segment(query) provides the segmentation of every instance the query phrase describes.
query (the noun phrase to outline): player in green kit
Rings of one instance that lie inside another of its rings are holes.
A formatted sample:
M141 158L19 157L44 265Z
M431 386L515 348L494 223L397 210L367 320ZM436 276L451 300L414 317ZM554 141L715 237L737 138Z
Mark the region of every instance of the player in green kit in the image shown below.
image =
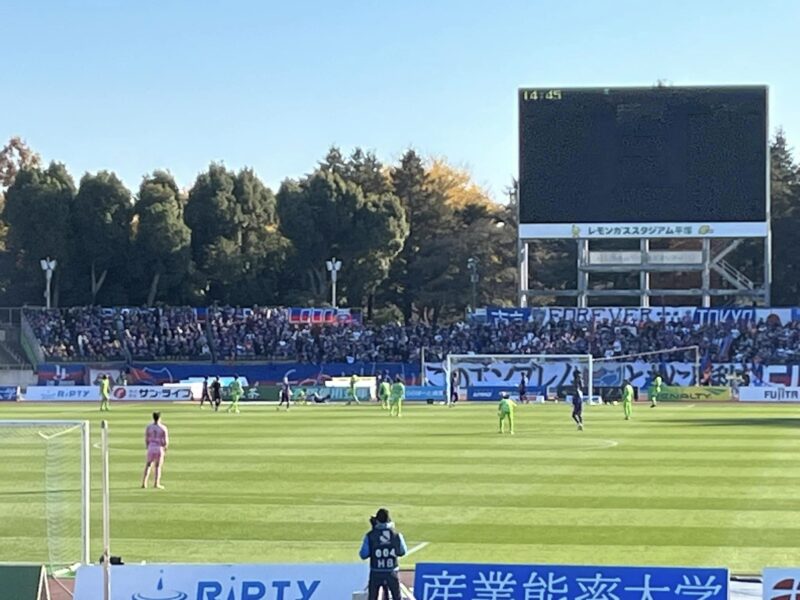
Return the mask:
M504 421L508 422L509 434L514 435L514 411L516 404L509 396L507 392L503 392L498 406L499 428L499 433L504 433Z
M239 415L240 411L238 405L240 399L243 393L243 389L241 384L238 379L238 375L234 377L234 378L229 387L229 391L231 396L231 403L225 412L233 412Z
M622 395L623 405L625 420L630 420L632 411L632 403L634 395L634 390L632 384L627 380L623 381Z
M360 404L360 402L357 397L356 390L356 385L358 378L356 374L353 374L350 379L348 396L349 398L347 404L349 405L353 403Z
M405 386L402 381L400 375L396 375L395 380L391 387L390 398L390 407L389 411L390 416L397 416L398 418L402 416L402 405L405 398Z
M384 375L381 379L378 391L378 398L381 403L381 407L385 410L389 408L389 401L391 393L391 386L388 373Z
M658 397L661 392L661 389L663 381L661 375L657 372L655 372L653 377L649 394L651 402L651 408L656 407Z
M109 403L110 397L110 393L111 389L110 380L107 374L102 374L99 386L100 388L101 402L100 411L110 411Z

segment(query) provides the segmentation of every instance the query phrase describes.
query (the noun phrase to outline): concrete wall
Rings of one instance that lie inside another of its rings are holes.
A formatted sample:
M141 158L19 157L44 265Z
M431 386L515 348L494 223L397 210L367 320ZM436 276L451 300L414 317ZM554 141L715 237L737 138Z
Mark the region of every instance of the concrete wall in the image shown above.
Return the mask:
M20 370L12 369L10 370L0 370L0 386L21 386L36 385L38 381L36 373L30 370Z

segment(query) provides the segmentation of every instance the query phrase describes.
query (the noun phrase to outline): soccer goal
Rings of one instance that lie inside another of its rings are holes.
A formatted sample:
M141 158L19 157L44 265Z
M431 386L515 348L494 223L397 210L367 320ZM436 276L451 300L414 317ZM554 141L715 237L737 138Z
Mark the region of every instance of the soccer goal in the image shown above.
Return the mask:
M4 524L3 542L0 546L0 562L45 564L52 573L90 562L89 530L90 516L90 426L88 421L0 420L0 510Z
M594 396L593 371L593 357L588 354L561 355L551 354L532 355L510 354L451 354L446 357L444 371L447 403L451 403L453 384L458 387L459 396L469 400L494 399L500 391L508 392L512 398L519 398L519 384L524 376L528 395L561 398L574 394L574 378L576 370L581 374L585 400L591 400Z
M675 385L700 385L700 347L695 345L635 353L594 359L593 363L595 384L599 387L619 387L626 378L636 387L642 387L648 385L656 373L660 374L665 383L669 382Z

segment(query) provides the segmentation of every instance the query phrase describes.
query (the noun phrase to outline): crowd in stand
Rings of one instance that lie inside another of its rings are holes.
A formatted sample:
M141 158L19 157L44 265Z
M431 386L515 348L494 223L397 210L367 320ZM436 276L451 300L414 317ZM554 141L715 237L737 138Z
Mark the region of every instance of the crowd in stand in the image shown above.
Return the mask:
M488 323L462 322L447 325L395 324L376 326L353 323L334 325L297 325L290 323L285 309L256 307L252 309L214 308L203 311L181 307L137 309L74 308L59 310L27 310L26 316L47 358L58 360L163 360L190 359L245 360L249 359L303 362L419 362L424 350L426 360L436 360L450 353L502 354L587 354L605 358L698 345L702 358L715 362L750 362L757 359L767 363L800 362L800 323L730 322L699 326L688 320L628 322L601 320L589 324L567 321L541 323L503 322ZM674 352L664 360L694 360L695 352Z
M56 360L114 361L172 359L210 359L211 351L204 325L199 322L193 309L182 307L143 309L106 309L94 307L75 307L77 308L42 310L25 310L25 316L40 344L46 358Z

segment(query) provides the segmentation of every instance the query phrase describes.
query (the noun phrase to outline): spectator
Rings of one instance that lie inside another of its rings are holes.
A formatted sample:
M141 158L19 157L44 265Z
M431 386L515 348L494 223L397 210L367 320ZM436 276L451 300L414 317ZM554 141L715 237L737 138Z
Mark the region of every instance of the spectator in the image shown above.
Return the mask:
M770 364L800 362L800 321L783 325L764 322L729 322L697 325L689 320L627 322L604 319L590 324L570 321L477 323L460 321L449 325L393 324L370 326L357 323L330 325L290 324L286 309L257 307L248 310L214 306L207 311L207 322L201 322L193 308L177 307L122 309L75 308L59 310L26 310L26 315L48 359L94 361L135 359L145 360L209 359L214 348L218 360L263 360L313 363L396 362L419 362L423 348L428 361L440 360L448 354L587 354L607 358L697 345L704 359L710 362L765 363ZM661 356L664 360L694 361L694 352L680 351Z

